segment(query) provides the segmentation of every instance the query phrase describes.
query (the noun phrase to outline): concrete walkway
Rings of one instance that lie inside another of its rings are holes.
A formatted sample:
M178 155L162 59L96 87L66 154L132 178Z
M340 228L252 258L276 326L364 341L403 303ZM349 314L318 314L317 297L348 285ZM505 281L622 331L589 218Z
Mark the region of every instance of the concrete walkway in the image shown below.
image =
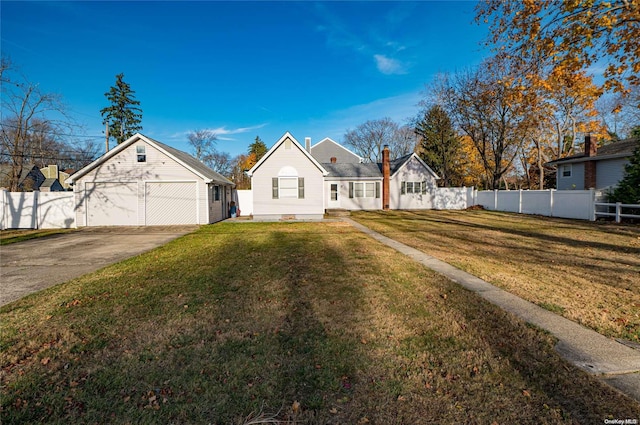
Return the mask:
M606 383L634 399L640 402L640 350L631 348L511 294L448 264L399 242L379 234L347 217L343 219L356 228L383 243L410 257L429 268L441 274L499 307L514 314L527 322L550 332L558 339L556 350L562 357L580 369L596 375Z

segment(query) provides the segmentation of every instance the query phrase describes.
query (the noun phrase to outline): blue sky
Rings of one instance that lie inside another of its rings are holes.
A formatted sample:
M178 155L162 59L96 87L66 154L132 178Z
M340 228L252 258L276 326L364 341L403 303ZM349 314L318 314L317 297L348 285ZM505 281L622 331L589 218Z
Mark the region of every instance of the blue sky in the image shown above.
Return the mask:
M459 1L385 2L219 2L215 1L175 2L53 2L1 1L1 49L31 82L38 82L43 91L60 93L74 118L85 127L84 133L102 142L103 126L99 110L108 105L104 94L115 82L115 74L124 73L143 109L143 134L189 152L185 134L194 129L213 129L219 134L217 148L234 156L245 151L258 134L269 147L288 130L300 141L309 136L314 143L328 136L341 143L345 131L368 120L389 117L399 122L416 115L424 86L439 72L454 71L477 65L488 52L482 45L487 29L473 23L475 2Z

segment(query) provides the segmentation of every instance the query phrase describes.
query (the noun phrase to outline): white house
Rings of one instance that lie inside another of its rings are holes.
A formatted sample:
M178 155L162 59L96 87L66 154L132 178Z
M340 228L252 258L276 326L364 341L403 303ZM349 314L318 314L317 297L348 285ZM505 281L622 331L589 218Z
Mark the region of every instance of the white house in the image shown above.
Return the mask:
M305 219L318 219L323 217L324 211L324 177L329 173L305 150L288 131L271 148L248 172L251 179L253 198L253 215L255 219L261 219L265 220L286 218Z
M140 134L136 134L84 168L71 175L67 180L73 187L76 203L76 223L80 226L102 226L121 225L128 226L196 224L212 223L227 218L229 202L232 198L233 183L188 154Z
M363 163L362 158L328 138L312 147L307 137L304 149L288 131L248 173L252 179L253 215L256 219L296 218L300 219L321 218L327 209L361 210L434 208L437 175L415 153L390 161L388 148L383 149L383 163Z

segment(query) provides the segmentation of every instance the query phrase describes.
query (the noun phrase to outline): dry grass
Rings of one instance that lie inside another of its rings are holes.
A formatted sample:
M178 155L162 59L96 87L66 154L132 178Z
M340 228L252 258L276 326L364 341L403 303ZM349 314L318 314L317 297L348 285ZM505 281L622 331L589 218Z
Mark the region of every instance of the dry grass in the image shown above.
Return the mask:
M0 347L2 423L308 423L312 424L501 423L601 423L607 418L640 418L640 406L561 360L553 349L553 339L343 223L224 223L206 227L154 251L18 301L0 309L2 328Z
M9 230L4 230L0 231L0 245L6 245L31 239L49 236L64 233L72 232L76 229L44 229L26 230L22 229L18 230L13 229Z
M377 231L458 267L530 301L609 336L640 342L640 228L636 225L620 225L482 211L395 211L391 212L361 212L354 214L353 218Z

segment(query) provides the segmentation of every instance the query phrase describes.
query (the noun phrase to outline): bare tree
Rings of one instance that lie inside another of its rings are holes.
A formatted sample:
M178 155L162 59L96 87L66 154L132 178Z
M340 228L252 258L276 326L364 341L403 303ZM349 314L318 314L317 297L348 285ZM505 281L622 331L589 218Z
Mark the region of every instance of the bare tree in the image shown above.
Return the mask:
M381 119L367 121L352 130L347 130L344 136L344 143L367 161L375 163L381 162L382 158L382 151L385 145L388 145L390 150L390 158L394 159L410 153L415 149L416 143L415 136L412 131L404 127L401 127L390 118L386 117Z
M507 64L498 62L496 63L486 63L476 70L469 70L452 75L442 75L431 87L431 94L438 104L442 105L452 118L457 128L470 138L478 152L492 188L499 188L501 179L511 169L530 124L527 119L528 108L522 108L522 93Z
M7 161L12 167L8 177L10 191L17 191L20 177L23 171L24 166L37 160L42 163L58 156L56 152L60 145L58 134L68 134L70 120L66 114L60 95L41 91L39 85L29 82L25 77L13 78L7 75L12 69L8 60L2 59L2 117L0 136L0 151L3 160ZM53 115L61 116L64 120L56 120L49 117Z
M218 140L217 135L214 131L205 129L200 130L196 130L189 132L187 136L188 142L193 149L193 153L196 158L204 163L215 151L215 146Z

